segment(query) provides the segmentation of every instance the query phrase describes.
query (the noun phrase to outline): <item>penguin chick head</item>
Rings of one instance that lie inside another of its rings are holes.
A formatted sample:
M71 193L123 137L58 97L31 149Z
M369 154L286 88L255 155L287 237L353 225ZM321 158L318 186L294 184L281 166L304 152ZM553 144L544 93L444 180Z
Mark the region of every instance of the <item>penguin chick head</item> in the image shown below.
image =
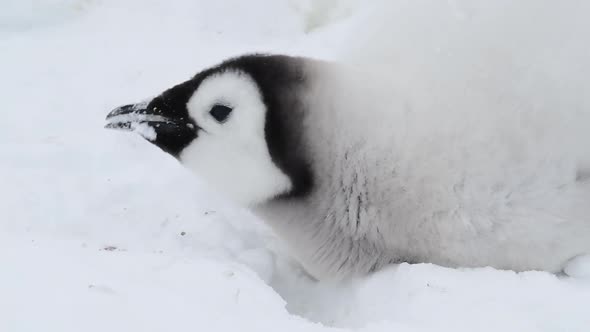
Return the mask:
M293 88L301 82L294 70L294 58L275 56L252 55L230 60L199 73L190 80L175 86L149 101L115 108L107 117L107 128L135 131L165 152L173 156L218 191L239 204L250 206L299 191L304 162L297 157L297 148L291 150L293 130L284 127L293 117L282 118L279 113L285 111L284 105L296 105L291 98Z

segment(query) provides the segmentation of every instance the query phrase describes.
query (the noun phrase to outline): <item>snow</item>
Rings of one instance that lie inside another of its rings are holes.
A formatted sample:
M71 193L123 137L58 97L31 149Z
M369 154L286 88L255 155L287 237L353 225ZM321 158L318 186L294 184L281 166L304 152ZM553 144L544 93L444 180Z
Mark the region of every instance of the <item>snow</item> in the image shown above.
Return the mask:
M565 273L569 276L577 278L590 278L590 255L582 255L574 257L572 260L570 260L564 269L564 273Z
M590 326L590 280L583 257L570 267L579 279L539 272L516 273L491 269L450 269L426 264L394 266L367 278L338 284L315 282L308 278L269 230L247 212L229 205L169 157L138 136L103 129L105 115L113 108L149 97L187 78L202 68L243 52L270 51L334 58L349 44L351 35L379 2L325 0L319 1L207 1L25 0L7 0L0 5L0 95L3 105L0 127L0 264L0 331L280 331L327 331L331 330L400 331L587 331ZM459 1L448 1L449 10L456 19L465 21L476 2L462 8ZM551 74L560 73L558 63L550 63ZM398 1L400 8L412 7L409 1ZM571 62L565 72L576 71ZM568 45L575 45L571 32Z
M134 123L130 126L132 127L132 131L140 135L150 141L155 141L157 137L157 134L154 128L144 123Z

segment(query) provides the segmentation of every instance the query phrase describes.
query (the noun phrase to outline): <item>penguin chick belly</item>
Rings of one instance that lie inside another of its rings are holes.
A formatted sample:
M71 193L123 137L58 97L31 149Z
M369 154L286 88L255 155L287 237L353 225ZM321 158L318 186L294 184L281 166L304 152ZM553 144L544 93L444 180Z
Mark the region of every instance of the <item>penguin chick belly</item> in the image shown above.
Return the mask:
M267 221L278 235L285 240L295 256L310 274L319 279L340 279L368 274L391 264L404 262L415 263L431 263L451 267L492 267L517 271L536 270L559 272L568 260L578 255L590 252L590 223L585 219L562 219L534 206L529 202L497 203L503 195L495 189L480 194L488 203L462 199L462 190L471 190L469 181L458 181L452 185L431 183L427 185L403 181L395 176L389 178L365 177L366 171L352 170L324 191L317 190L305 198L270 202L256 211Z

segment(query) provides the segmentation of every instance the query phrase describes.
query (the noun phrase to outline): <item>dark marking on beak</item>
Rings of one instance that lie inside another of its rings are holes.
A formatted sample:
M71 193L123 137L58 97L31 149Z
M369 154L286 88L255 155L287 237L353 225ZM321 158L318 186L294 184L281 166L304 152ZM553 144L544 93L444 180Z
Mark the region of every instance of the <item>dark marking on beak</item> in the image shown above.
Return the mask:
M189 117L186 109L180 110L171 109L168 107L162 107L161 101L157 98L149 102L144 102L136 104L130 104L115 108L107 115L105 128L120 130L137 132L143 137L166 152L178 158L183 149L193 140L197 138L200 127Z
M148 111L148 102L143 103L124 105L113 110L106 116L107 123L104 128L127 130L132 130L136 124L148 124L153 125L161 123L170 123L174 121L172 119L168 119L164 116L152 111Z

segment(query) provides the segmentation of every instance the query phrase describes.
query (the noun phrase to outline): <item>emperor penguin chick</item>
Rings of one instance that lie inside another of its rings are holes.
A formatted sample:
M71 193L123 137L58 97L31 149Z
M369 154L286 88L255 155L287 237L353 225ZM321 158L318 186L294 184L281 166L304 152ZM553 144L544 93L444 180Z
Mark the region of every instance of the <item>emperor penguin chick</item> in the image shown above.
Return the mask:
M415 92L397 83L317 60L277 55L248 55L229 60L204 71L147 102L119 107L108 114L106 127L138 131L149 141L171 155L230 199L253 210L284 240L307 271L318 279L339 279L368 274L394 262L425 262L454 267L492 266L503 269L560 271L570 258L590 253L590 171L584 162L590 160L590 150L582 148L587 129L570 124L589 119L585 113L567 114L537 103L520 115L519 123L508 121L513 111L511 104L494 104L493 89L486 87L490 97L469 98L468 94L433 94L432 98L416 98ZM578 142L579 149L562 148Z

